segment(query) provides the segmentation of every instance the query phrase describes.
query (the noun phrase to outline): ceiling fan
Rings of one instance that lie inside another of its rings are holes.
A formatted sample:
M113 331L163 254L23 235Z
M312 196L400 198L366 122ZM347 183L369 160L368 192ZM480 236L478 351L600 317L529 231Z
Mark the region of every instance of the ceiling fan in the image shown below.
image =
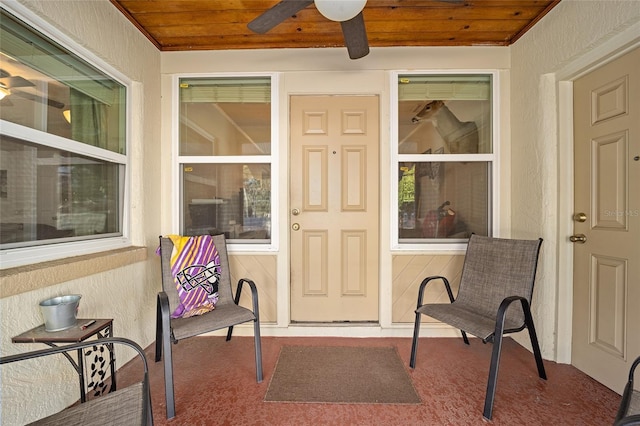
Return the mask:
M35 84L20 76L12 76L10 73L3 69L0 69L0 85L8 89L18 87L31 87Z
M0 89L1 99L5 98L6 96L13 95L26 99L43 103L45 100L41 97L35 95L22 90L24 88L35 87L34 83L20 76L14 76L4 69L0 69ZM46 100L47 105L60 109L64 108L64 103L62 103L47 97ZM4 101L5 106L12 105L8 99Z
M369 54L369 47L362 11L367 1L365 0L282 0L280 2L257 17L248 24L248 28L252 31L260 34L264 34L282 22L313 3L321 14L330 20L340 22L345 43L350 59L359 59Z
M16 76L12 76L10 73L3 69L0 69L0 100L12 94L12 88L21 87L30 87L35 85L22 77Z

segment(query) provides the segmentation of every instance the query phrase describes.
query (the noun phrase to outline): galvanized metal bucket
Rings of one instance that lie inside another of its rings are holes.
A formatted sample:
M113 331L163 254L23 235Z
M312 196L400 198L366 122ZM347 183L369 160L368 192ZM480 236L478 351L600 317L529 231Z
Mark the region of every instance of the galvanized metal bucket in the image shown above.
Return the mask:
M41 301L39 305L45 322L45 330L49 332L61 331L73 327L76 323L76 317L81 295L66 295L52 298Z

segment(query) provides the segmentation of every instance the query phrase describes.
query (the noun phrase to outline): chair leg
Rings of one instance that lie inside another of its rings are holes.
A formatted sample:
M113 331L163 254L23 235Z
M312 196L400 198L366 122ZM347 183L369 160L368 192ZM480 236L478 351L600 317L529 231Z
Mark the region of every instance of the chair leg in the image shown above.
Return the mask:
M460 330L463 338L463 340L466 345L470 345L466 332L462 330Z
M262 357L261 345L260 328L259 321L255 320L254 323L254 345L255 349L256 369L256 378L258 383L261 383L263 380Z
M230 341L232 336L233 328L233 326L232 326L228 328L227 336L226 337L226 341Z
M547 378L545 370L537 337L530 309L528 304L523 303L523 306L525 318L525 324L528 329L532 347L538 371L539 377L546 380Z
M171 335L169 322L169 318L163 318L163 326L165 331L162 336L162 343L164 351L164 371L165 385L166 407L166 415L167 419L175 418L175 409L174 388L172 364L172 358Z
M147 400L146 407L146 425L148 426L152 426L154 425L153 420L153 414L152 403L150 395L150 391L149 387L145 385L144 394L146 395L145 399Z
M484 406L483 417L490 421L492 417L492 412L496 389L500 357L503 337L502 334L502 330L494 336L493 348L491 361Z
M155 362L160 361L162 354L162 335L163 337L162 329L162 325L161 310L159 302L157 308L156 330L155 353Z
M412 346L410 360L410 366L412 369L415 368L419 332L421 320L421 314L416 311L416 316L414 325L414 329L412 342Z

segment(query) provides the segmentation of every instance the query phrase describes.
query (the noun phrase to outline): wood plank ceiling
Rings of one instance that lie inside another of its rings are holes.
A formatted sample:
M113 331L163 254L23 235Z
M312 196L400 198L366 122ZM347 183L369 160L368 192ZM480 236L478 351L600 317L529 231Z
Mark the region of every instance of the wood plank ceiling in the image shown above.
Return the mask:
M249 22L280 1L274 0L110 0L160 51L301 48L336 47L345 46L340 23L326 20L312 4L265 34L255 34L246 27ZM561 0L368 0L363 13L368 40L371 47L411 46L508 46L516 41L554 7Z

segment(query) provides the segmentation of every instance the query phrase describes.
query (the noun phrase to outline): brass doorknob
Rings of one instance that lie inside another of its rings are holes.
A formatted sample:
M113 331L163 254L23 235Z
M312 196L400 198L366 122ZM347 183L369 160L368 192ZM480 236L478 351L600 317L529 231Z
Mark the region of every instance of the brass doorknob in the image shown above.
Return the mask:
M582 213L576 213L574 216L574 220L577 222L584 222L588 219L587 218L586 214L581 212Z
M293 225L292 223L292 230L297 231L300 229L300 225L298 223L294 223Z
M574 243L581 243L581 244L585 243L587 239L585 235L583 234L576 234L578 235L573 235L569 237L569 240Z
M300 210L296 208L293 208L291 214L292 212L292 215L296 216L300 214Z

